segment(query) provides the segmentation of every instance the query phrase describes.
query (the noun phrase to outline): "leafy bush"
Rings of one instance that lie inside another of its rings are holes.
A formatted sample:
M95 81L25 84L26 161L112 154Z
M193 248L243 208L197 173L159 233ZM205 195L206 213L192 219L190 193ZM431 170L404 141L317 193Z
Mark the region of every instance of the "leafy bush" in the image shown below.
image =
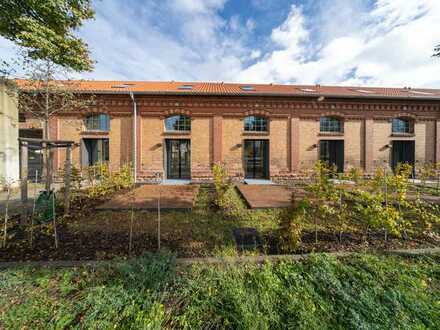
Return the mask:
M126 164L122 166L119 172L112 173L109 169L108 165L103 163L98 164L88 168L87 171L89 178L89 182L91 182L91 186L88 190L88 197L93 198L101 197L114 192L123 189L131 188L134 182L133 180L132 169L130 165Z
M281 215L280 225L278 230L277 237L279 237L279 247L280 251L290 253L296 250L301 244L303 228L306 221L306 212L309 208L309 203L307 199L302 200L297 206L294 200L294 196L292 196L292 203L291 207L285 210Z
M213 167L214 184L216 192L215 204L226 216L238 220L245 220L252 216L246 206L243 201L237 192L235 186L231 182L228 174L224 166L220 164L215 164Z
M222 164L217 163L213 165L213 180L216 192L216 202L219 206L221 204L225 194L231 187L231 182L228 173L226 169Z

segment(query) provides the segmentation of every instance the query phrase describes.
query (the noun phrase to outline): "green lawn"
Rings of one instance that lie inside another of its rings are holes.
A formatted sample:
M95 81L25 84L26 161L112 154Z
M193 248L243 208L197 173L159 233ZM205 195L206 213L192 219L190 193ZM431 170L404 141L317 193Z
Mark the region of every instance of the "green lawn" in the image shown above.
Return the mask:
M324 255L313 256L302 262L283 262L278 264L227 266L195 266L188 268L176 267L172 255L155 256L148 255L135 261L114 263L105 266L68 269L17 268L0 272L0 329L81 328L106 329L206 328L259 329L296 328L311 329L440 329L440 256L412 258L360 255L340 260Z

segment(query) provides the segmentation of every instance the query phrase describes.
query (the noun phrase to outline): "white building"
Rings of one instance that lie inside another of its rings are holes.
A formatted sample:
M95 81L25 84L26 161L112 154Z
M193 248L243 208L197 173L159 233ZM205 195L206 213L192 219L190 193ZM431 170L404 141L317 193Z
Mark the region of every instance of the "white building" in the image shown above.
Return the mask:
M7 93L5 83L0 83L0 187L5 180L18 186L19 174L19 155L18 134L19 130L18 123L18 112L17 105L13 97Z

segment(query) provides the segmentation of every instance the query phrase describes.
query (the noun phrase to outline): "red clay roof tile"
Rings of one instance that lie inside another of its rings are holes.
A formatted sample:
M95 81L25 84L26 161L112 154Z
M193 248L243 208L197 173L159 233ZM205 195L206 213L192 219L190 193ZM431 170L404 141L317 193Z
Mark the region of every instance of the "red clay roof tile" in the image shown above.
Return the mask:
M187 94L208 95L250 95L305 96L359 97L384 98L403 98L426 99L440 99L440 89L410 88L355 87L356 86L331 86L309 85L290 85L268 84L250 84L211 82L139 81L105 81L85 80L69 81L70 86L78 91L93 93L127 93L131 92L135 93L156 94L176 94L183 95ZM24 87L27 83L23 80L17 80L18 85ZM242 86L252 86L254 90L243 90ZM193 87L184 89L178 88L183 85L190 85Z

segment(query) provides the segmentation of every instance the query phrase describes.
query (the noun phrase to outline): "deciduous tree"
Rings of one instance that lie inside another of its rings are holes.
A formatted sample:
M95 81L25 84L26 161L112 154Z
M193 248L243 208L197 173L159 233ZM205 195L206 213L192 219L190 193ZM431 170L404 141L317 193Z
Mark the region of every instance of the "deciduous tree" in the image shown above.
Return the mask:
M84 21L94 18L94 12L90 0L1 0L0 5L0 36L10 40L26 50L28 56L34 59L49 60L54 63L76 71L90 71L93 66L86 43L74 34Z

